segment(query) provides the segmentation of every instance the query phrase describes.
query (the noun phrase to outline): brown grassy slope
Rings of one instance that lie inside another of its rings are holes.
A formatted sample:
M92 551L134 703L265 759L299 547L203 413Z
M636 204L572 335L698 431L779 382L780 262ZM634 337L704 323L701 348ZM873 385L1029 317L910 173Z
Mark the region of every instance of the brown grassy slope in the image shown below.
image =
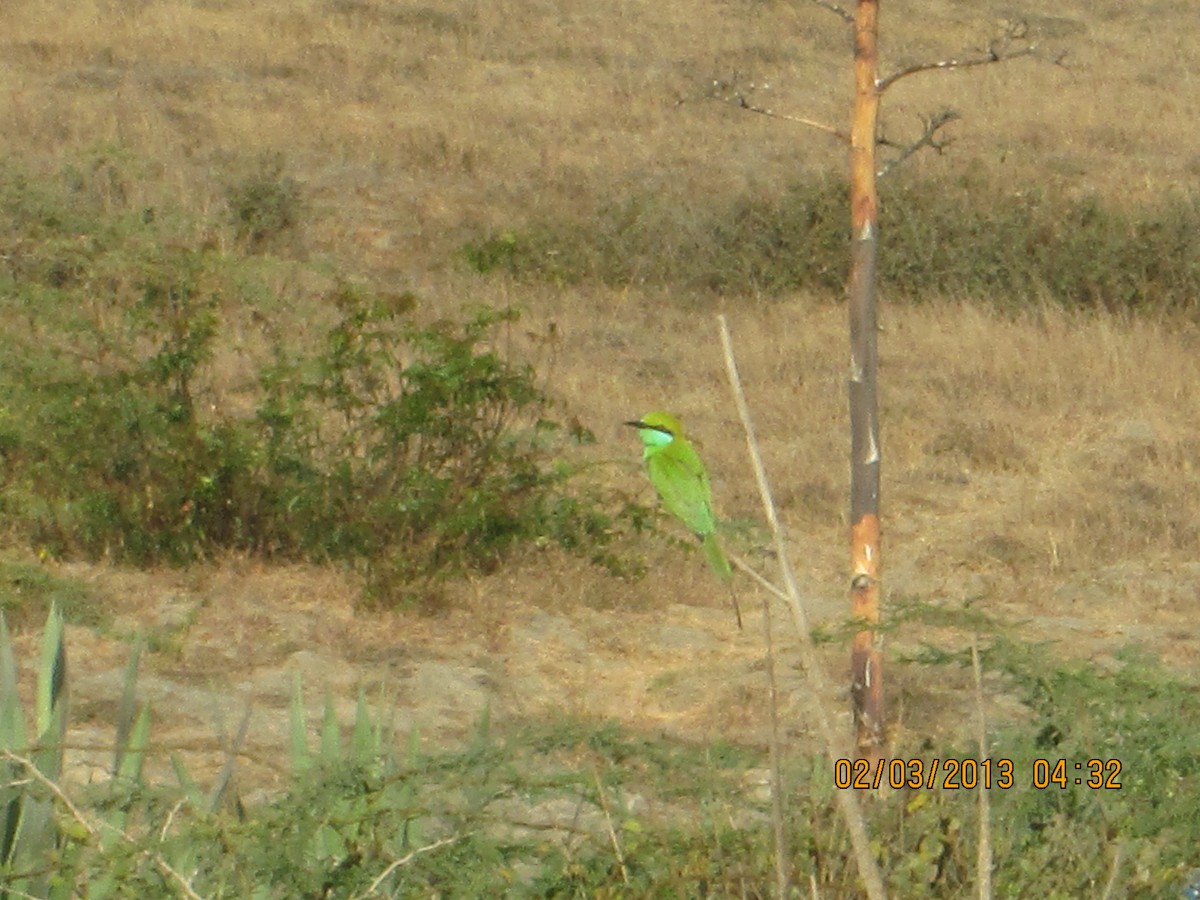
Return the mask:
M117 145L150 162L145 177L115 203L138 205L172 197L201 214L220 215L224 185L261 153L282 152L310 198L307 246L389 286L414 284L435 308L468 300L523 302L535 321L556 320L565 344L553 386L597 433L616 478L638 478L635 442L614 423L661 404L677 409L701 440L723 512L734 518L757 515L753 485L724 385L710 303L638 290L554 289L485 281L454 271L447 261L465 239L567 210L581 218L631 189L653 189L687 203L779 189L796 176L841 167L844 152L827 137L703 99L714 80L771 85L754 96L773 108L844 124L848 101L848 41L837 19L814 6L776 2L622 4L615 7L522 0L404 4L381 0L146 2L17 1L0 14L0 146L5 154L49 169L99 141ZM885 569L889 593L1048 619L1034 633L1054 637L1065 618L1080 621L1085 654L1137 637L1153 639L1174 662L1192 662L1195 644L1170 639L1180 604L1193 602L1191 563L1200 513L1189 447L1195 446L1196 334L1183 326L1039 314L1007 321L966 306L936 304L883 311ZM888 134L910 134L917 115L951 104L964 112L950 156L915 160L927 175L977 165L1009 173L1014 188L1052 180L1134 201L1196 176L1200 167L1182 94L1197 64L1189 11L1181 4L1155 4L1131 15L1123 4L1075 2L1031 23L1051 47L1069 49L1068 69L1032 62L906 80L886 100ZM452 628L387 625L439 653L452 633L512 674L536 669L546 694L514 704L563 703L582 712L738 730L754 704L730 672L753 675L754 639L734 640L698 559L653 545L651 576L636 585L613 582L570 561L531 555L523 566L460 590L482 613L453 615ZM736 298L726 300L765 450L803 570L828 616L840 616L844 583L846 467L843 322L840 310L798 296L771 306ZM884 10L885 67L950 56L984 41L1011 8L936 2ZM621 608L621 619L588 624L587 653L551 640L552 660L515 650L507 628L532 606L554 611ZM713 606L700 625L723 635L704 655L712 682L688 697L654 688L686 678L694 647L667 648L654 628ZM219 578L203 591L225 626L241 607Z
M259 152L281 152L312 193L314 247L409 276L441 266L466 235L523 222L547 210L575 210L581 216L635 184L687 200L778 189L791 178L842 166L842 151L833 140L801 127L764 119L703 99L714 80L761 87L753 96L766 106L844 126L848 104L847 37L838 19L814 5L781 3L637 4L599 11L590 4L533 2L402 4L371 0L78 3L7 3L0 49L0 141L5 153L51 165L73 149L108 140L158 164L142 188L149 195L165 192L203 210L219 202L223 179ZM1199 166L1183 96L1194 58L1186 10L1166 3L1133 16L1119 3L1074 3L1030 22L1049 52L1068 49L1067 69L1023 59L1011 65L905 80L889 96L884 114L889 136L912 135L917 116L951 104L965 114L951 160L926 157L916 164L931 173L980 164L1010 172L1013 186L1052 179L1121 196L1139 196L1195 176ZM981 9L939 1L883 13L885 68L951 56L982 44L1013 11L1004 3Z

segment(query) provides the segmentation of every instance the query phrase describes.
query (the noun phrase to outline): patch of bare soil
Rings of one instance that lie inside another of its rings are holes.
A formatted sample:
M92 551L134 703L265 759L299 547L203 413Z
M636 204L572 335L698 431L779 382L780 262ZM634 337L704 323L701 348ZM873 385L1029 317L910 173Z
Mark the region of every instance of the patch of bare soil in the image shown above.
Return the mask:
M181 572L140 573L83 565L62 566L58 575L80 579L112 615L104 628L68 627L72 718L67 777L81 782L102 778L111 758L113 723L131 636L141 631L151 642L140 677L140 695L153 706L154 770L168 780L168 752L180 752L197 778L211 780L224 761L224 750L248 709L253 719L236 774L239 793L249 797L281 788L288 771L289 707L297 675L302 679L313 734L328 691L344 727L353 721L358 689L363 686L373 704L387 698L402 736L415 728L425 749L461 745L486 711L500 728L509 717L575 716L696 742L719 740L765 746L768 725L759 597L746 594L747 629L740 633L699 559L686 559L670 577L671 595L637 609L621 599L631 588L570 561L556 560L552 572L516 571L461 585L449 611L437 616L356 611L353 584L335 571L306 566L264 567L239 561ZM976 576L966 584L943 584L930 599L951 608L986 598L990 614L1021 622L1015 631L1023 640L1056 642L1062 654L1107 661L1131 642L1152 648L1181 673L1195 668L1200 639L1180 626L1182 608L1194 602L1198 570L1167 576L1120 565L1056 587L1051 597L1013 594L1012 578ZM956 650L969 640L960 629L923 627L918 634L902 628L889 642L888 690L896 748L967 734L973 715L972 687L967 672L899 663L924 642ZM785 738L793 752L815 750L804 674L795 666L794 636L783 609L775 604ZM844 681L848 661L842 642L821 650L832 692L826 699L848 739L850 727ZM1018 720L1024 711L997 677L984 683L991 726ZM32 685L39 635L31 630L17 636L17 654ZM835 628L845 615L837 602L810 603L815 622ZM891 586L899 594L918 573L900 566ZM635 588L665 590L654 573Z

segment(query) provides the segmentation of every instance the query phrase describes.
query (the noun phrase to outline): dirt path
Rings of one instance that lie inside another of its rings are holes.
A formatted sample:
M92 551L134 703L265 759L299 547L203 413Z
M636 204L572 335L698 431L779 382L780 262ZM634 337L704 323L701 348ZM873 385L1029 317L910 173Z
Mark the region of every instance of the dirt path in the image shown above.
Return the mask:
M724 605L669 601L645 611L571 604L557 610L503 598L530 595L529 572L498 576L462 586L457 606L437 617L354 611L351 586L337 573L312 567L266 568L238 562L186 572L135 573L83 565L63 566L59 574L84 580L92 597L112 611L105 628L68 627L72 696L70 777L84 781L102 778L111 757L115 712L128 651L127 636L141 630L149 639L139 690L153 709L154 769L169 778L168 750L179 750L202 783L222 765L221 740L235 733L248 704L253 717L237 780L243 797L281 787L288 772L289 707L297 673L302 678L313 734L328 690L344 727L352 723L360 684L373 702L386 690L401 734L416 728L425 749L458 746L487 710L499 726L511 717L569 715L693 741L765 744L767 726L759 617L747 616L747 630L738 634ZM1061 642L1063 652L1104 662L1133 641L1157 650L1168 664L1187 672L1200 654L1200 639L1179 627L1181 605L1193 602L1197 564L1187 577L1139 573L1118 565L1086 582L1060 584L1052 598L1011 597L989 608L991 615L1024 621L1017 632L1029 640ZM966 674L893 662L888 669L894 735L901 746L960 727L971 700ZM793 747L812 746L803 702L804 680L784 646L780 670L787 738ZM960 630L924 628L919 634L904 628L890 639L889 659L900 660L923 640L958 647L967 639ZM840 676L846 661L838 643L822 650L835 694L826 699L848 733L849 725ZM997 726L1024 713L994 679L989 682L990 717ZM17 652L31 688L40 635L30 630L17 637ZM591 591L616 590L608 580L581 568L556 576ZM833 628L842 613L830 605L814 610L815 619ZM908 575L902 570L893 577L893 591L903 593ZM704 589L684 579L681 594ZM1042 598L1050 615L1031 615Z

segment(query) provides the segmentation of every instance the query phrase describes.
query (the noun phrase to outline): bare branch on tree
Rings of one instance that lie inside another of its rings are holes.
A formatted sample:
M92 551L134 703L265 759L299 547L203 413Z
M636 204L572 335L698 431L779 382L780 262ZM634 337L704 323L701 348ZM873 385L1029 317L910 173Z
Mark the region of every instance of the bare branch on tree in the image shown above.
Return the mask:
M833 12L839 16L847 23L853 24L854 20L853 14L838 4L829 0L812 0L815 4Z
M849 144L849 135L833 126L810 119L777 112L751 104L743 97L738 97L735 103L741 108L754 113L815 128L835 137L840 141Z
M1039 56L1041 49L1037 43L1026 39L1028 28L1024 22L1012 22L1007 24L1003 34L992 39L987 48L970 57L955 58L916 64L897 71L878 82L877 90L881 94L898 81L911 75L928 71L961 69L1003 62L1029 56ZM1054 65L1061 65L1066 54L1064 52L1048 58Z
M760 86L750 82L745 90L739 88L729 82L714 79L709 97L732 105L747 111L768 117L811 127L835 137L842 143L849 144L849 135L833 126L814 120L775 111L752 101L748 95ZM770 85L761 85L764 90L769 89Z
M923 131L917 140L906 145L899 145L883 137L877 140L877 145L894 148L900 147L900 153L884 165L877 171L877 177L881 178L885 176L894 168L902 164L922 147L928 147L939 154L952 143L952 139L948 137L939 140L937 136L939 130L948 124L961 118L960 112L948 108L928 117L922 117Z

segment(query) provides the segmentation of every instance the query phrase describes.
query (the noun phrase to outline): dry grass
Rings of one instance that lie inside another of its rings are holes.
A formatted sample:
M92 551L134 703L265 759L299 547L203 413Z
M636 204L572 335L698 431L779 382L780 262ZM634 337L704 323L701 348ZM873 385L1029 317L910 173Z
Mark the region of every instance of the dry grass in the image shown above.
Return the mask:
M20 0L6 7L0 67L0 144L6 154L51 166L77 147L112 141L157 164L139 188L150 198L166 193L202 210L219 203L223 177L243 159L280 150L309 189L316 216L308 231L314 249L409 278L439 267L467 235L566 208L584 216L628 183L642 184L682 198L774 191L799 176L842 166L842 150L828 137L703 100L713 80L771 86L755 94L766 106L842 125L849 109L845 34L836 18L813 5L774 3L628 5L602 14L586 3L388 3L381 0L244 0L47 3ZM951 104L965 113L952 159L925 158L916 165L934 173L972 165L1002 166L1014 185L1052 180L1123 196L1143 196L1194 176L1200 164L1183 104L1195 66L1186 9L1158 3L1153 15L1126 16L1120 3L1077 4L1031 22L1047 49L1069 49L1068 69L1026 60L1002 67L905 80L889 97L885 113L889 135L912 133L917 116ZM896 66L980 47L1013 12L1005 3L983 9L939 1L912 15L884 16L885 59Z
M802 296L767 305L742 297L719 303L639 290L528 287L466 275L449 262L464 239L567 209L582 219L633 183L690 199L776 191L798 176L841 167L844 152L827 137L704 99L714 78L772 85L756 97L775 108L843 124L848 112L847 40L836 18L813 6L773 2L623 4L602 9L584 2L435 0L427 5L367 0L15 0L0 15L0 147L5 155L51 170L83 148L108 141L149 162L123 203L152 205L167 196L202 214L220 209L228 180L261 153L282 152L311 205L304 246L390 288L414 286L438 312L468 301L523 303L533 328L554 320L564 338L552 389L597 432L615 478L638 478L636 450L616 422L665 405L681 413L702 444L725 516L756 517L755 491L723 379L713 313L728 313L780 506L824 617L839 617L845 572L845 343L842 311ZM1196 446L1197 333L1178 323L1075 316L1049 309L1007 319L963 304L933 302L919 308L884 308L882 343L887 587L893 592L1019 616L1081 616L1091 628L1081 653L1108 651L1127 625L1162 627L1146 633L1173 661L1193 661L1195 641L1166 641L1175 603L1188 599L1200 504L1190 448ZM1009 173L1013 187L1052 181L1135 201L1200 173L1185 96L1194 94L1197 51L1187 5L1158 3L1132 17L1121 3L1077 3L1031 23L1049 46L1069 49L1067 69L1033 61L904 81L886 101L888 133L904 134L918 114L953 104L965 113L951 156L914 162L926 174L980 165ZM758 651L747 641L713 650L713 690L653 699L689 661L619 632L580 655L560 646L546 657L513 656L512 673L532 665L544 676L550 703L564 698L582 711L740 733L756 714L723 667L747 674ZM462 593L485 609L420 640L459 639L504 653L504 623L535 608L621 610L640 628L708 603L697 560L654 546L648 579L628 586L548 556ZM946 0L884 19L886 57L897 65L949 55L984 42L1009 5L967 6Z

